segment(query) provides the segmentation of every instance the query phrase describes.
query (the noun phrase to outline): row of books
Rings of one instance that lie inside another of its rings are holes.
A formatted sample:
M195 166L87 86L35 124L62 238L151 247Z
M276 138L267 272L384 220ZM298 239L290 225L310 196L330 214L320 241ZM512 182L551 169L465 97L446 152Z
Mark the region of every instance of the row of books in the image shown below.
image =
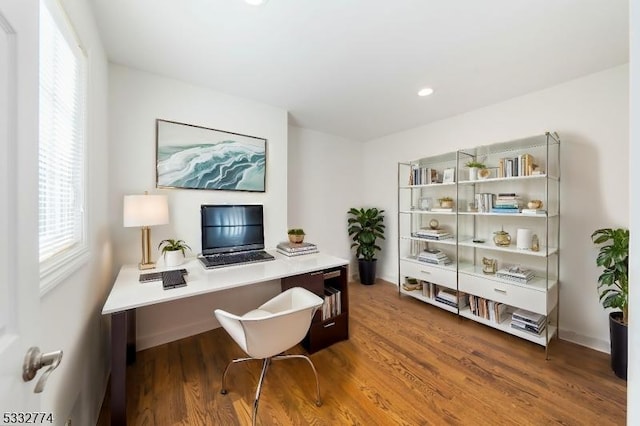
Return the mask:
M327 286L324 290L325 294L324 298L324 302L322 306L322 319L323 321L341 314L341 291L333 287Z
M311 243L306 242L300 243L293 243L286 241L279 243L276 248L277 251L282 254L289 257L309 254L318 252L318 249L316 245Z
M413 237L425 239L430 240L439 240L452 239L454 235L445 230L441 229L422 228L412 233Z
M529 269L518 265L507 267L498 270L496 273L496 277L507 280L522 284L526 284L530 281L535 277L534 273Z
M541 173L534 170L536 166L534 163L534 159L532 155L525 153L512 158L499 158L497 176L500 177L511 177L528 176Z
M481 213L487 213L491 212L492 207L494 206L495 194L491 193L476 193L474 196L474 202L478 212Z
M409 179L409 185L421 185L437 183L441 183L440 176L437 170L431 168L421 167L414 165L411 170L411 173Z
M539 335L545 330L547 321L545 315L534 313L521 309L517 309L512 313L510 326L515 329L532 333Z
M447 254L438 249L431 249L427 248L420 252L417 257L417 260L423 262L430 264L441 265L447 265L451 263L451 261Z
M471 312L474 315L491 321L497 323L501 323L508 318L508 305L502 303L472 295L469 295L469 304Z

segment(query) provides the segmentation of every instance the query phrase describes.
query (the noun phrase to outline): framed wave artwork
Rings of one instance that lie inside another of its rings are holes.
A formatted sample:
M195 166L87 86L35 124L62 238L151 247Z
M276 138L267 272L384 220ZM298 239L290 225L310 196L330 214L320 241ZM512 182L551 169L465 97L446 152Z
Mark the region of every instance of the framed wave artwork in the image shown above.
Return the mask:
M157 188L175 188L265 192L266 154L266 139L165 120L156 119L156 137L157 145L156 170Z

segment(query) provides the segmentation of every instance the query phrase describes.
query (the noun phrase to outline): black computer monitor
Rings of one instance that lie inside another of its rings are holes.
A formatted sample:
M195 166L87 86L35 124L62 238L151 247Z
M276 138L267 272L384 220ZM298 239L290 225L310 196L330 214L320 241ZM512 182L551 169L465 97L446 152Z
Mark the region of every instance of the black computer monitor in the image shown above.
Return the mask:
M264 238L263 205L201 205L201 223L202 255L209 255L223 253L229 253L250 250L259 250L264 249Z

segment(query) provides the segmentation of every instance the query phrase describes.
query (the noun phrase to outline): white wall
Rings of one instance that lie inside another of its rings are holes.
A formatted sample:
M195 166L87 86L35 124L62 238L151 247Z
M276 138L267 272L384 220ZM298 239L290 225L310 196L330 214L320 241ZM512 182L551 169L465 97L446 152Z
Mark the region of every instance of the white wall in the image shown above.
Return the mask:
M287 111L277 108L118 65L110 65L109 72L109 171L110 177L109 200L109 213L114 242L116 267L126 263L138 263L141 257L139 229L122 227L122 212L123 196L129 194L141 194L145 191L165 194L169 197L170 224L152 228L153 259L158 259L157 244L164 238L184 239L196 253L200 251L200 205L207 203L259 203L264 205L265 225L265 243L267 248L286 238L287 220ZM267 139L266 193L198 190L155 189L155 157L156 153L155 122L159 118L243 134ZM217 327L212 314L214 308L219 306L240 311L255 306L279 291L278 283L273 282L256 288L244 295L219 294L193 299L188 307L183 309L184 303L177 303L138 310L138 341L140 349Z
M635 312L640 303L640 291L636 288L640 283L640 240L636 237L640 232L640 197L636 186L629 185L628 195L630 200L630 301L631 309L628 340L628 368L627 425L640 424L640 333L638 316ZM629 116L635 118L630 121L630 145L629 159L630 173L629 182L640 182L640 169L635 163L640 157L640 97L640 0L631 0L630 7L630 111Z
M574 341L604 351L609 351L608 321L606 313L599 303L596 287L598 271L595 265L596 250L590 239L590 234L599 227L629 226L629 166L626 160L629 152L628 66L621 66L534 93L424 126L371 141L364 145L364 190L366 204L385 208L391 215L397 211L396 163L462 148L519 138L556 130L562 139L561 224L561 287L560 316L561 338ZM388 233L379 267L379 276L397 283L397 246L394 240L397 236L397 222L388 221Z
M109 229L107 195L108 172L107 167L107 61L96 27L93 16L87 2L64 0L62 3L88 57L88 114L87 118L88 194L87 206L90 253L90 262L41 298L42 323L41 327L42 337L38 344L43 351L62 349L64 354L61 364L50 377L42 396L42 411L53 412L58 425L71 418L73 424L96 424L103 398L109 369L108 323L101 315L102 306L111 287L112 263L111 239ZM37 225L34 229L37 238Z
M354 259L350 248L350 240L347 233L347 211L352 207L361 207L364 198L362 192L362 143L308 129L289 127L289 173L288 190L289 198L288 207L289 227L303 228L307 235L305 240L316 243L321 251L346 259Z

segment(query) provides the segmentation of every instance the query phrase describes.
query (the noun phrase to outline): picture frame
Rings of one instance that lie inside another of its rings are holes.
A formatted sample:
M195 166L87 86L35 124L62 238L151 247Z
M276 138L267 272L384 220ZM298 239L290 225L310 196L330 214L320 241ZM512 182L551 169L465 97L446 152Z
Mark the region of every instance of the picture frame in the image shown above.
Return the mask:
M156 119L156 188L197 189L260 192L266 192L266 159L267 140L263 138L209 128L201 126L160 119Z
M455 168L448 168L444 170L443 175L443 183L454 183L455 181Z

